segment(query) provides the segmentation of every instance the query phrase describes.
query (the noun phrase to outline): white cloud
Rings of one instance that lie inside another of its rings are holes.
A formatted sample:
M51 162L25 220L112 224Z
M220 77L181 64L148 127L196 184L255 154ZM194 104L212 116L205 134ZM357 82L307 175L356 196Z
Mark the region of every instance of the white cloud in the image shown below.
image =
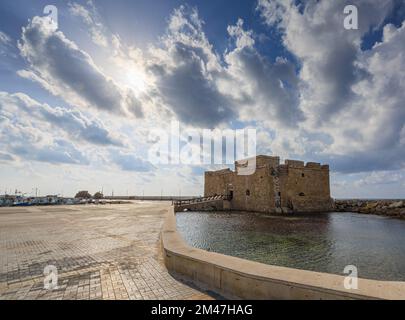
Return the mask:
M105 33L106 33L105 29L101 21L97 10L92 1L87 1L88 6L86 7L74 2L68 4L69 8L69 12L73 15L79 17L85 23L88 28L89 33L92 40L96 45L103 47L108 47L109 41Z
M361 17L359 31L343 29L343 1L309 1L299 2L291 0L259 0L258 9L271 32L280 32L284 46L295 58L290 61L285 56L272 60L260 50L259 40L265 37L245 27L241 18L228 26L228 49L222 53L217 53L204 31L204 23L196 9L181 5L169 18L166 33L146 51L129 44L106 28L93 3L82 5L75 3L69 5L70 13L83 21L93 42L101 47L96 61L61 32L47 27L42 18L36 17L24 28L19 48L28 65L17 74L37 83L54 95L63 98L71 108L57 108L35 101L23 94L0 96L6 103L0 104L0 166L11 161L22 161L26 164L46 161L54 163L89 164L89 180L100 182L100 175L114 180L112 174L130 183L131 172L145 175L137 182L159 189L161 184L150 178L154 176L169 183L184 182L199 169L182 168L185 174L178 174L175 168L153 168L141 158L147 147L146 137L151 127L167 128L170 118L177 117L185 127L220 127L251 125L258 129L258 152L277 154L284 158L297 158L330 163L332 170L346 173L359 179L374 181L373 187L381 183L389 176L380 174L378 170L401 170L405 165L405 110L403 106L405 81L405 26L385 25L381 42L363 52L362 43L365 33L381 27L391 8L393 0L375 1L353 0L358 7ZM355 184L339 178L335 184L342 192ZM186 185L196 190L200 180L191 177ZM10 43L10 39L0 33L0 43ZM112 172L101 174L97 169L109 168ZM80 169L73 169L74 174L82 179ZM30 153L23 151L26 145L32 146ZM105 110L122 117L106 115ZM133 122L134 115L144 119ZM365 171L374 172L367 176Z
M5 55L8 47L10 47L10 46L12 42L11 38L5 33L1 31L0 32L0 54L1 56Z
M89 164L88 157L72 143L61 138L54 138L51 134L44 132L42 128L38 128L28 119L23 119L14 117L2 109L0 116L0 150L4 151L11 155L14 161L14 156L23 160L44 162L51 163L55 163L76 164L85 165Z
M152 47L150 51L151 57L148 63L149 71L153 74L154 82L163 104L167 105L182 122L203 127L212 127L228 120L236 115L227 96L219 92L215 80L216 75L220 69L220 64L217 56L213 51L212 45L208 41L202 29L203 22L199 19L197 10L182 6L175 10L170 19L167 34L162 38L161 47Z
M300 124L298 134L302 137L310 137L317 133L322 149L318 150L317 157L331 161L335 170L344 171L351 170L362 171L399 168L404 165L404 149L400 143L405 117L403 84L405 80L405 76L402 71L405 67L404 45L405 27L385 26L382 43L376 45L369 50L363 51L361 47L364 35L371 30L379 29L393 6L393 1L354 1L361 16L359 30L346 30L343 26L343 14L344 2L334 1L309 1L297 6L294 1L280 0L274 1L260 0L258 7L265 22L270 26L276 26L282 35L284 45L297 59L301 66L298 85L300 99L299 107L303 112L306 120ZM305 143L307 157L312 154Z
M88 164L88 160L84 153L77 149L75 145L65 140L60 135L57 139L54 134L48 132L28 115L24 114L22 110L13 105L12 98L4 93L0 93L0 149L4 155L5 152L10 155L13 162L16 158L30 161L31 160L43 162L54 163ZM7 160L4 156L2 160Z
M6 57L15 59L17 57L15 53L16 49L13 39L8 35L0 30L0 58L1 56L4 61L0 61L0 64L5 64L6 66L9 62L5 59Z
M370 185L378 185L393 184L397 184L402 182L405 180L405 176L403 171L392 171L394 172L386 171L374 171L360 179L356 180L354 184L359 187L362 187Z
M225 58L226 66L223 79L219 80L223 91L229 91L233 92L236 104L241 115L242 120L249 120L268 121L272 123L273 127L296 127L303 119L303 115L298 106L298 90L297 86L298 80L296 74L294 65L286 59L280 57L273 63L259 53L254 46L253 31L243 29L243 22L240 18L235 26L228 26L228 33L234 39L236 46L234 50L225 54Z
M144 160L138 156L134 154L129 153L125 153L118 151L120 152L111 152L110 155L111 160L122 170L126 171L143 172L147 172L154 171L155 167L150 163L149 162Z
M113 80L102 73L87 53L79 49L75 43L66 38L64 34L49 27L46 18L34 17L30 23L23 29L22 38L19 44L21 55L29 62L30 70L20 71L19 75L39 82L44 88L61 97L70 104L74 104L83 107L93 107L116 114L142 116L142 104L129 89L119 87Z
M243 22L240 18L235 25L228 26L228 33L235 43L235 49L226 52L222 58L214 50L203 30L204 22L200 19L196 10L185 6L175 10L170 19L167 33L162 39L161 47L152 47L151 57L148 62L149 69L152 73L162 101L174 112L181 121L193 125L211 127L229 123L233 119L249 120L257 119L270 121L281 126L293 126L304 119L302 113L298 108L297 81L294 65L285 59L279 58L273 63L263 56L256 50L253 30L243 30Z
M111 145L121 147L127 143L125 138L112 132L106 128L102 122L98 119L88 117L78 110L73 108L69 109L58 107L53 108L46 104L41 104L23 93L9 94L5 92L0 92L0 114L7 115L19 114L20 116L30 120L31 122L35 119L35 126L44 130L50 125L53 129L62 129L66 135L75 140L82 143L85 142L97 145Z

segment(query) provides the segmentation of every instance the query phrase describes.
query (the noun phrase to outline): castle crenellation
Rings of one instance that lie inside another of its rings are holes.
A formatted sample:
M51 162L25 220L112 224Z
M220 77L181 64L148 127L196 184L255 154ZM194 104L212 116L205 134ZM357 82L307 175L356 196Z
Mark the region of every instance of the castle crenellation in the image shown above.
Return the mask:
M297 160L285 160L284 164L280 164L280 157L260 155L254 158L236 161L234 171L228 168L216 171L209 171L205 173L204 196L226 195L229 199L229 210L239 210L286 213L291 212L311 212L330 211L333 203L330 194L329 165L312 162L305 162ZM255 161L255 170L250 174L244 175L243 171L248 165L249 161Z

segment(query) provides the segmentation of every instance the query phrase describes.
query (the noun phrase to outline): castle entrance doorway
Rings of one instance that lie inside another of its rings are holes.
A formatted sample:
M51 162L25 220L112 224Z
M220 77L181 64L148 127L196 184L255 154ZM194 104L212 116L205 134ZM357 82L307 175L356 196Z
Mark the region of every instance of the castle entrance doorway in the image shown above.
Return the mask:
M226 194L229 200L232 200L233 199L233 195L234 191L233 186L232 184L228 184L227 186L227 190Z

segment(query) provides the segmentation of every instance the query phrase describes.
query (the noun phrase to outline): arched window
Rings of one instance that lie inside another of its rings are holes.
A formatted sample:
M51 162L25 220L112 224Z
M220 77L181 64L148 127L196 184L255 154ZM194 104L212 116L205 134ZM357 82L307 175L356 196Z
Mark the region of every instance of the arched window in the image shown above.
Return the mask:
M305 196L305 195L302 191L301 193L300 191L299 196Z
M246 191L246 196L250 196L250 190L248 188Z

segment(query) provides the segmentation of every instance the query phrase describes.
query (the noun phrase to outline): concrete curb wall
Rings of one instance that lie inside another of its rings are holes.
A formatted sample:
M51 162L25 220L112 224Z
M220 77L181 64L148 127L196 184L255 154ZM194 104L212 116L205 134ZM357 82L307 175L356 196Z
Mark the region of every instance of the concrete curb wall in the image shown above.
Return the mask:
M196 285L213 291L227 298L246 299L388 299L405 300L405 282L383 281L358 279L358 290L348 290L344 288L344 276L269 265L194 248L187 245L176 230L176 220L174 210L169 208L161 233L161 243L165 265L170 272L192 282Z

